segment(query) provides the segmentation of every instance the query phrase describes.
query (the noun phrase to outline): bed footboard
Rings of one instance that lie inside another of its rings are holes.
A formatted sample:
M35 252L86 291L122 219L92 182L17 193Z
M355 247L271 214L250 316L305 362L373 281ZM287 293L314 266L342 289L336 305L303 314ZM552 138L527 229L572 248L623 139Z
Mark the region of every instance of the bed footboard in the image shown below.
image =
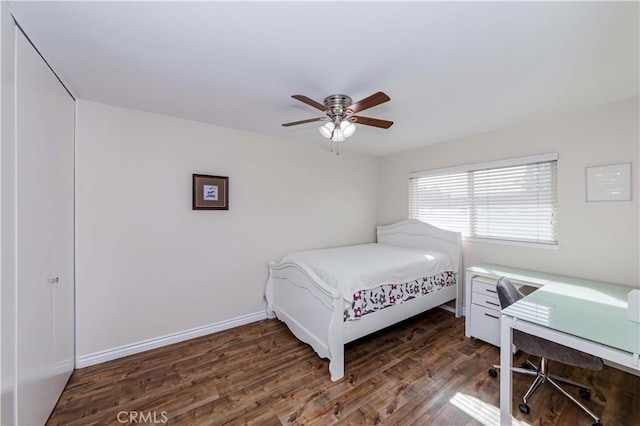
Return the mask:
M329 369L332 381L336 381L344 377L344 336L343 319L344 303L341 293L337 290L329 286L309 268L305 265L291 262L276 263L269 262L269 277L266 288L267 314L271 319L275 316L286 324L293 334L300 340L310 345L320 357L330 359Z

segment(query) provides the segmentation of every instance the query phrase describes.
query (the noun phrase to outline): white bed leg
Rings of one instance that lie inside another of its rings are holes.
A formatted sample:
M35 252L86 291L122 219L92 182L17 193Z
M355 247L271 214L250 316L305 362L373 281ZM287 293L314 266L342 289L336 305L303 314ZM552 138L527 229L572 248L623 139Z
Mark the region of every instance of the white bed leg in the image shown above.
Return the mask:
M340 352L331 355L335 357L330 360L329 367L330 376L332 382L336 382L344 377L344 345L342 345L342 350L336 352Z
M462 274L458 273L456 281L456 288L455 311L455 317L459 319L462 315L462 291L463 287L460 282Z
M272 319L276 318L276 314L273 308L273 284L272 271L271 267L275 262L269 262L269 274L268 279L266 285L265 298L267 303L266 312L267 318Z
M335 291L333 295L333 308L328 330L328 346L330 357L329 370L332 382L336 382L344 377L344 348L345 342L344 335L343 300L340 292Z

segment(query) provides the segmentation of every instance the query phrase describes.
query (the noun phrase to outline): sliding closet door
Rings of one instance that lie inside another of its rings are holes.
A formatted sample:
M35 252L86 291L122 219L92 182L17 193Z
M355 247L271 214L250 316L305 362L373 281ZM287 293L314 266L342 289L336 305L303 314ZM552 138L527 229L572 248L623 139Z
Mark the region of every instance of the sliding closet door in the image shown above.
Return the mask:
M54 126L55 150L54 191L55 197L53 255L54 253L54 269L53 276L60 279L54 287L54 356L59 382L57 386L61 392L75 366L75 246L74 242L75 234L74 196L75 192L75 122L74 101L56 77L54 83L54 107L55 111Z
M69 378L74 366L74 303L73 218L74 170L73 101L48 67L21 32L17 30L16 61L17 210L17 349L16 372L17 424L44 424Z

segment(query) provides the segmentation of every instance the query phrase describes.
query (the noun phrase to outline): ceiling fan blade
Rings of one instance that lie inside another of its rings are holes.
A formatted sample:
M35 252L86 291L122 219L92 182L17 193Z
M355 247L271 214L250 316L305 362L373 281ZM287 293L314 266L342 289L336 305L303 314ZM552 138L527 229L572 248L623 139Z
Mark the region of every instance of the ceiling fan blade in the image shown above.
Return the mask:
M356 113L361 111L375 106L381 104L390 100L389 96L382 92L378 92L374 94L351 105L349 109Z
M326 111L328 109L325 105L315 101L303 95L292 95L292 99L293 98L309 105L318 109L322 111Z
M319 121L325 120L327 118L323 117L318 117L320 118L316 118L304 120L293 122L286 123L282 124L282 126L287 127L302 124Z
M372 126L387 129L393 125L393 121L382 120L373 118L357 116L351 116L352 119L355 119L355 124L360 124Z

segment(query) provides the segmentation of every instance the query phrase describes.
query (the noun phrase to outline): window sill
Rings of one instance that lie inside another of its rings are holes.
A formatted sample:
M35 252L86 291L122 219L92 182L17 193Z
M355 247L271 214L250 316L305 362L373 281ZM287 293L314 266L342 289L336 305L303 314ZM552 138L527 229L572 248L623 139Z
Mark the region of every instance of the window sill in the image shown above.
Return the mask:
M478 243L482 243L504 245L526 247L531 248L550 249L555 250L559 249L559 244L552 244L538 243L528 242L514 241L504 240L490 239L470 237L464 237L463 235L462 240L466 242Z

